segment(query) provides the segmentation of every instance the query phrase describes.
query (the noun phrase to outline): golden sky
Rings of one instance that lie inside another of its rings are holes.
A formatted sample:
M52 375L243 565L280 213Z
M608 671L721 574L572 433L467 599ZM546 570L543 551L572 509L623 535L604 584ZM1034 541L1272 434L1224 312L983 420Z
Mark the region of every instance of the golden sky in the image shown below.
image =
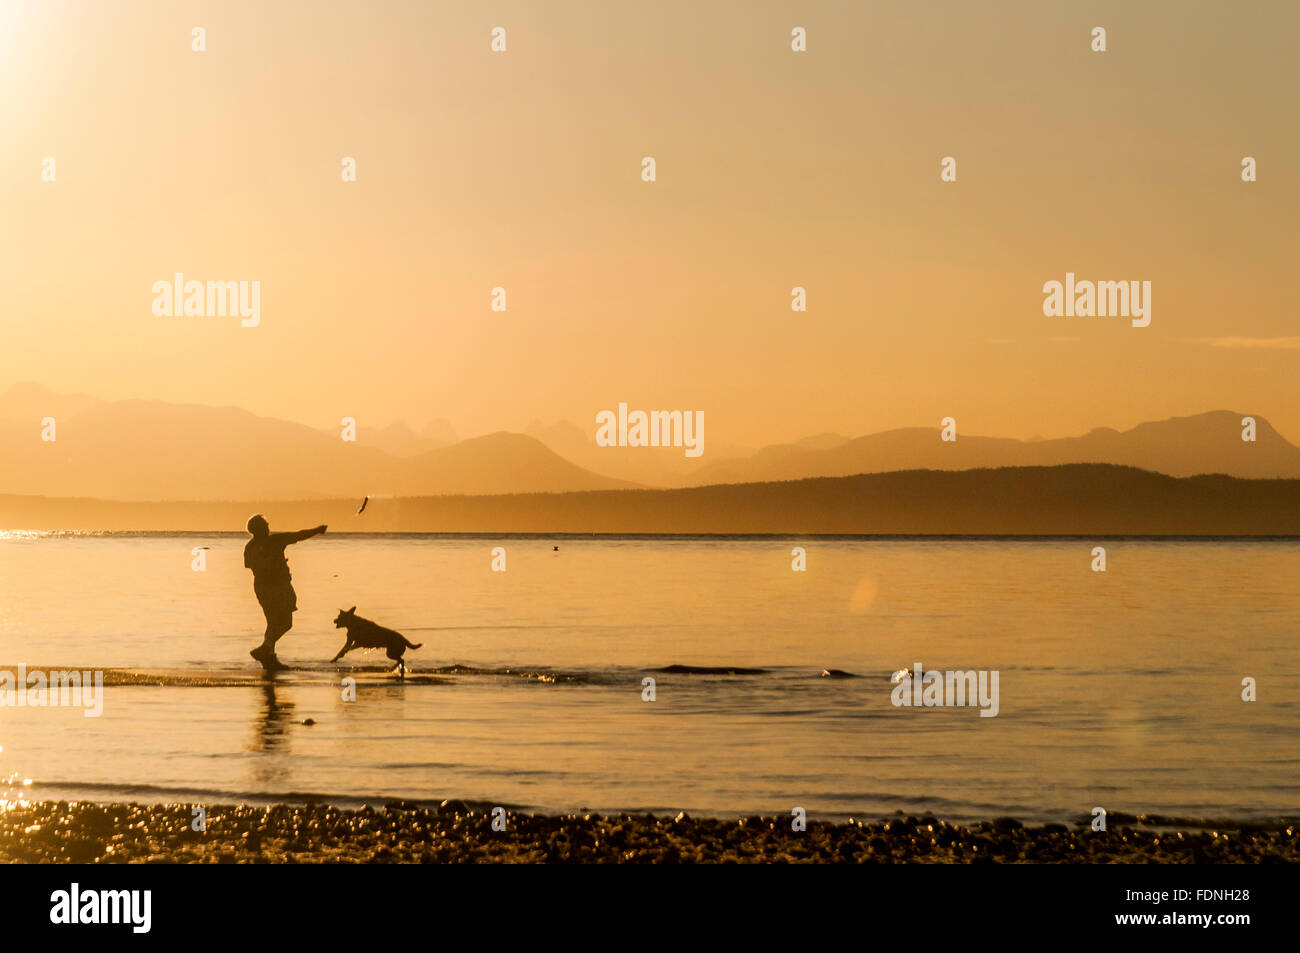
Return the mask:
M1057 436L1222 408L1260 415L1300 442L1300 325L1294 288L1300 216L1299 5L1291 2L671 2L442 2L0 0L0 281L0 391L19 379L111 399L135 397L229 405L322 426L447 417L463 436L564 417L593 431L596 412L618 406L705 411L710 442L759 445L831 430L851 435L956 417L963 433ZM1152 325L1137 330L1122 318L1044 318L1042 285L1070 271L1082 279L1152 281ZM188 278L261 281L261 325L242 329L237 319L155 317L151 285L180 271ZM958 182L939 182L940 158L957 158ZM793 286L808 288L808 312L789 310ZM492 27L507 28L507 53L489 51ZM1240 181L1244 155L1257 158L1259 182ZM341 157L356 157L358 182L341 182ZM807 28L808 52L790 51L792 27ZM1091 52L1092 27L1107 28L1107 53ZM507 288L508 311L490 311L490 290ZM656 157L658 181L640 181L645 155ZM57 181L41 182L43 157L56 158ZM190 50L193 27L206 29L206 53Z

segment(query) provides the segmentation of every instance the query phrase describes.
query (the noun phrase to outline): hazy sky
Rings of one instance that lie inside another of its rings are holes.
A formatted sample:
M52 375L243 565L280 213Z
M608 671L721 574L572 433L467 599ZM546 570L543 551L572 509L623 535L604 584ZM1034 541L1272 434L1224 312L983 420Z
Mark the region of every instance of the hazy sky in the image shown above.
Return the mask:
M448 417L462 436L564 417L594 431L594 414L625 400L635 408L704 410L710 442L769 443L833 429L851 435L955 416L963 433L1055 436L1220 408L1261 415L1300 441L1300 325L1295 288L1300 211L1299 4L1291 2L708 2L447 2L0 0L0 281L0 390L27 378L64 392L228 404L322 426ZM1138 330L1121 318L1044 318L1042 284L1070 272L1087 279L1152 281L1152 325ZM179 270L190 279L260 280L262 321L154 316L152 285ZM958 182L939 182L940 157L957 158ZM1259 182L1240 181L1244 155L1257 157ZM1108 52L1091 52L1091 27L1107 28ZM790 311L793 286L807 287L808 312ZM506 27L508 52L490 52L492 27ZM341 182L341 157L356 157L358 182ZM494 285L507 288L508 312L489 310ZM807 28L808 52L790 51L792 27ZM658 181L641 181L641 158L656 157ZM205 27L207 52L191 51L193 27ZM43 157L55 157L57 181L41 182Z

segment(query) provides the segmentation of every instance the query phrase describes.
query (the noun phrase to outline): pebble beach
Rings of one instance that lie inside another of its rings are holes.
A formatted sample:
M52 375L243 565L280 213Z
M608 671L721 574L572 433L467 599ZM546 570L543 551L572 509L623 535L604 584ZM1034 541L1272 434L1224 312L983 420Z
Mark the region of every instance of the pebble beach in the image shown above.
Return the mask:
M1094 832L1087 824L1028 827L1009 817L962 827L928 816L828 823L809 819L805 831L793 831L790 816L724 819L643 815L538 815L506 812L504 830L494 830L491 807L450 800L434 806L395 803L349 811L324 804L259 806L207 805L205 831L194 831L191 805L39 801L10 803L0 814L0 863L20 863L728 863L1294 863L1300 860L1300 827L1285 821L1274 824L1194 826L1171 818L1112 816L1106 832Z

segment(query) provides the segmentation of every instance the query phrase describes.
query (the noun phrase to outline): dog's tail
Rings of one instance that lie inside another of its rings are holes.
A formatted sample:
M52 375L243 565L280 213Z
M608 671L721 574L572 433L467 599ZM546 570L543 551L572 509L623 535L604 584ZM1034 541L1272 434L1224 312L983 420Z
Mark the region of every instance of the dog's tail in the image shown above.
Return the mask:
M402 639L405 644L407 648L414 649L418 649L422 647L422 643L414 643L412 642L404 636L402 636Z

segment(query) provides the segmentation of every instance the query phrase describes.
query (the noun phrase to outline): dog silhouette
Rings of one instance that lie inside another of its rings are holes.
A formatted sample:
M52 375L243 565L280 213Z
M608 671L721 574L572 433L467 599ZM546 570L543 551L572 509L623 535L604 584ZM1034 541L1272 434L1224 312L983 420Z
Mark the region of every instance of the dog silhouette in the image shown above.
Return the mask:
M406 649L419 649L423 643L412 643L399 632L385 627L355 614L356 605L347 610L340 610L334 622L335 626L347 629L347 638L345 644L331 661L338 661L343 655L356 648L384 648L388 657L396 662L395 669L400 669L401 677L405 675L404 661L403 656Z

